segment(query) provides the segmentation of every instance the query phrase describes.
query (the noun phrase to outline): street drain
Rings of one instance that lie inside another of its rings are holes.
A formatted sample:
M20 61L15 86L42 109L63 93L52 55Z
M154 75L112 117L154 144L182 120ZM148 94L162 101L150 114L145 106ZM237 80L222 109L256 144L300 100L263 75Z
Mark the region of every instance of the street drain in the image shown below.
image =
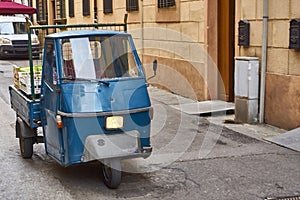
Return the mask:
M265 198L265 200L300 200L300 196L289 196L287 197L283 197L269 198Z

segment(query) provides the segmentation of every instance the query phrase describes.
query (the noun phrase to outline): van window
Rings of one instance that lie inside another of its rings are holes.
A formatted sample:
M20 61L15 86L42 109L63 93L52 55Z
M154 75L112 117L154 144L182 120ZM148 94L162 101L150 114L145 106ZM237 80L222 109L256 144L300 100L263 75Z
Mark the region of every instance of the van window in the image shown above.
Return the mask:
M25 22L3 22L1 23L0 24L0 34L3 35L22 34L26 34L27 33L26 24Z

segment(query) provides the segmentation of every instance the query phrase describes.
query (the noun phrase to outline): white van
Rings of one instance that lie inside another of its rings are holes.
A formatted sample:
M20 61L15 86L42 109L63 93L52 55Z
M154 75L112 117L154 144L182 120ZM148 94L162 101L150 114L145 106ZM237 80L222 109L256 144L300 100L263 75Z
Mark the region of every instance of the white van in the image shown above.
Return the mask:
M0 58L28 58L29 53L28 52L28 35L26 27L26 20L24 16L0 16ZM39 41L37 36L33 31L31 35L32 45L32 50L33 56L38 56L39 54Z

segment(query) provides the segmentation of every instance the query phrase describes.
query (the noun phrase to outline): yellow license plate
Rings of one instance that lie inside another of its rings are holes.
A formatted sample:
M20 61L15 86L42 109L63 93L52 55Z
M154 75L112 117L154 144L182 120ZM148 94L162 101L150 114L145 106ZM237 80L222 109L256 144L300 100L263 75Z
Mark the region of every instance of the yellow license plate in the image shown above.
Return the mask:
M113 116L111 117L107 117L106 120L106 129L119 129L123 128L124 120L122 116Z

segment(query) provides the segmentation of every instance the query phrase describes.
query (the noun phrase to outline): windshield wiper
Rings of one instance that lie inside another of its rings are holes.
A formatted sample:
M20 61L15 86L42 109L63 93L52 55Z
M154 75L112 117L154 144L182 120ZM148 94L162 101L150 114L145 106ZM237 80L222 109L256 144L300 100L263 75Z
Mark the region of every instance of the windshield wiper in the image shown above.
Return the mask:
M98 82L106 85L106 86L110 86L110 83L106 81L98 80L97 79Z
M100 80L98 79L94 79L80 78L68 77L65 77L61 78L61 80L65 80L76 81L93 81L104 84L107 86L111 85L110 84L109 82Z
M59 79L62 80L67 80L72 81L79 80L73 77L63 77Z

